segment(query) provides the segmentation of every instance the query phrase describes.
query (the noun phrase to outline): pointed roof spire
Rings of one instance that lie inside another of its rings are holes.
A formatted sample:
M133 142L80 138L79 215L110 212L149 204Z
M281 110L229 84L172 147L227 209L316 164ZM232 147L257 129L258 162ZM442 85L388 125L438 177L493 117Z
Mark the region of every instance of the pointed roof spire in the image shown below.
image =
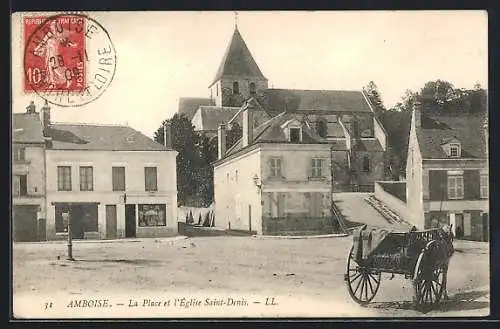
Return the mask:
M235 29L239 28L238 27L238 12L235 11L234 13L235 17L234 16L235 20Z
M215 78L209 87L209 88L217 81L224 77L240 77L264 79L267 80L256 63L250 52L237 27L237 12L235 18L235 28L230 42L227 48L217 72Z

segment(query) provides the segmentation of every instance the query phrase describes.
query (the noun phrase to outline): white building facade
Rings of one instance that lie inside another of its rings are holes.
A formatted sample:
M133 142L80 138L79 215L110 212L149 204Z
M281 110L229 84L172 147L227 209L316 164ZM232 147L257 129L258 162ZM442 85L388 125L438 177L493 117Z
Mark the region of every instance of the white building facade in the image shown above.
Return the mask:
M72 226L72 237L77 238L110 239L132 237L150 237L176 235L177 231L177 201L175 155L175 151L98 151L76 150L47 150L46 158L47 164L47 239L67 238L67 225L64 221L64 212L69 212Z

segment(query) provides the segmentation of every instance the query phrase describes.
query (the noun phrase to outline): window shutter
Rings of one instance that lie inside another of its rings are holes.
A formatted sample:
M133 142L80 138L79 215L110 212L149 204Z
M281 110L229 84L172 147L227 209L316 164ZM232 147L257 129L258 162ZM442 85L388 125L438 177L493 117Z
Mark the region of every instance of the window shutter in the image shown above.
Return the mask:
M285 216L285 212L286 204L285 206L286 200L286 194L284 193L278 193L278 217L282 218L283 217Z
M447 199L447 175L446 171L442 170L429 170L429 199L434 201L438 201Z
M464 173L463 177L464 181L464 198L467 199L472 200L476 200L480 198L480 174L478 170L465 170Z
M278 161L279 167L278 165L279 170L278 173L279 173L278 177L282 177L286 176L284 174L284 161L283 157L279 157L277 161Z

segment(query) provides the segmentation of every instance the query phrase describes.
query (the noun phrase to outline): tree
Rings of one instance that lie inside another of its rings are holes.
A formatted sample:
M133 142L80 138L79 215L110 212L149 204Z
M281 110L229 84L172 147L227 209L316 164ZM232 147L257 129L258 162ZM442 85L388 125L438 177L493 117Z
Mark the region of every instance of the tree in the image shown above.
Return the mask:
M172 148L179 153L176 159L178 202L183 205L188 200L188 196L196 194L197 181L196 176L196 170L199 166L199 157L197 147L199 137L189 119L184 115L180 115L177 113L170 119L163 121L161 127L155 132L154 137L155 141L163 144L164 131L163 126L170 123L172 135Z
M217 146L217 137L213 137L211 138L204 134L200 134L198 149L199 151L199 166L197 169L197 173L198 189L197 194L201 199L204 206L209 206L213 201L214 184L213 175L213 168L212 164L217 158L218 153Z
M326 138L328 133L328 128L326 120L322 118L321 118L317 120L315 125L316 131L319 136L323 138Z
M370 81L367 86L364 87L364 90L372 105L374 109L375 114L376 114L378 118L382 113L386 111L386 109L384 105L380 94L376 85L373 81Z
M422 113L425 115L431 115L448 114L446 115L487 113L487 92L477 83L473 89L460 89L456 88L449 82L440 79L433 81L429 81L418 91L406 90L400 101L395 106L384 112L380 118L388 134L389 145L391 145L392 157L399 159L401 172L406 166L406 160L412 110L415 102L420 102L422 107Z

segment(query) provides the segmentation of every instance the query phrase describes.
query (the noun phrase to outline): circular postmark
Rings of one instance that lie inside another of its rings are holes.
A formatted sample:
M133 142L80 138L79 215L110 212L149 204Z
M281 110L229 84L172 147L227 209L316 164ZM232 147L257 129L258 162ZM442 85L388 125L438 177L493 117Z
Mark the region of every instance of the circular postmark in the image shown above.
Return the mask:
M116 68L116 52L108 33L101 24L86 15L80 14L60 14L46 17L24 17L24 23L24 89L26 93L35 92L49 103L64 107L74 107L86 105L100 97L105 91L113 80Z

